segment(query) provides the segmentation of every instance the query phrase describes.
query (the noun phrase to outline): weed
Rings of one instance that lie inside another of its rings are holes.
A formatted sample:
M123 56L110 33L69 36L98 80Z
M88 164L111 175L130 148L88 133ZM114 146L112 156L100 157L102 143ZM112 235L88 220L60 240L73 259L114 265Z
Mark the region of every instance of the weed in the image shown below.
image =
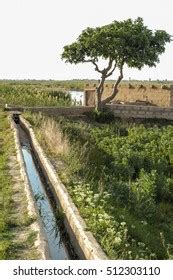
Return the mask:
M60 117L58 120L49 120L52 124L52 134L61 133L68 143L68 147L59 154L54 152L56 143L52 147L52 143L44 141L44 147L50 158L56 155L58 160L63 160L63 168L58 170L72 197L81 214L86 221L88 229L92 231L104 250L111 259L165 259L172 258L173 230L172 215L173 211L172 204L173 200L172 153L172 148L173 126L168 124L154 121L150 123L121 122L116 120L107 124L92 122L88 124L80 121L71 121ZM40 131L40 140L45 138L45 130ZM163 231L164 242L159 233ZM45 118L44 123L49 122ZM40 125L43 121L41 118Z

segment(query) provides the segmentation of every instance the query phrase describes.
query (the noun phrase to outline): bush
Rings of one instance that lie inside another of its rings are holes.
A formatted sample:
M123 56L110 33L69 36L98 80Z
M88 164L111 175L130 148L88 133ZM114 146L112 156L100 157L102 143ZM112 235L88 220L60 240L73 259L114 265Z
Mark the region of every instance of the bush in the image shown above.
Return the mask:
M101 111L93 110L95 111L90 112L87 114L90 119L97 122L102 123L108 123L112 122L115 118L112 112L111 112L106 109L104 109Z

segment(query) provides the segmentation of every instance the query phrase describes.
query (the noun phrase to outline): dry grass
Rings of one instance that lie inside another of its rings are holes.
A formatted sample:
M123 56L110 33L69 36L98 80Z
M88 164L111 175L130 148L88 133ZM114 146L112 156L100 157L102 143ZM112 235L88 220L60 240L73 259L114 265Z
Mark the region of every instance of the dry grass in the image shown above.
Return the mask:
M42 137L48 148L50 152L56 156L63 155L67 155L69 151L69 143L67 139L62 133L61 131L58 123L52 119L47 119L45 118L43 122L41 124L40 128L37 129L37 133L40 139L40 137Z

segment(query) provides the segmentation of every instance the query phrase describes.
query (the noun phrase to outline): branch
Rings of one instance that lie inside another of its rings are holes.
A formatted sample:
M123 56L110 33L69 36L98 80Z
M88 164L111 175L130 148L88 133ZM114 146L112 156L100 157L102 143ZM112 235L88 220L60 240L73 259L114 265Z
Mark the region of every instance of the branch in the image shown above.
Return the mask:
M82 62L90 62L94 64L95 66L95 70L98 72L103 74L103 71L105 70L100 70L97 64L94 59L89 59L91 60L85 60Z
M116 84L115 82L114 88L118 88L117 87L123 78L123 62L120 67L120 74L118 78Z
M109 59L108 67L104 69L105 73L107 73L112 67L113 60L110 58Z
M115 64L113 68L106 76L106 78L112 75L117 65L115 61Z
M107 78L107 73L112 67L113 60L110 58L109 57L109 62L107 67L102 70L100 70L95 60L93 59L84 60L83 62L90 62L94 64L95 66L95 70L100 73L106 75L106 76ZM114 68L113 71L115 70Z
M95 70L98 72L103 74L103 71L105 70L100 70L98 67L98 66L95 61L91 62L96 66Z

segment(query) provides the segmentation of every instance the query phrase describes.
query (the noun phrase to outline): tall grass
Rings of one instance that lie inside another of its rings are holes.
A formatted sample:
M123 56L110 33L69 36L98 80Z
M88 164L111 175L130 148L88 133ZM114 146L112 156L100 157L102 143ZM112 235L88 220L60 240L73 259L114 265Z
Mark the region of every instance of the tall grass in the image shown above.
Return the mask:
M0 110L0 259L4 259L8 258L8 254L11 246L12 244L12 237L9 230L11 222L11 218L12 200L12 195L11 182L10 177L8 171L8 160L9 154L12 150L11 151L12 145L12 135L9 128L9 124L8 124L6 115Z
M44 141L50 153L55 156L67 155L69 152L69 140L68 142L67 137L64 136L60 129L59 125L51 119L49 119L45 118L42 122L41 126L38 128L37 133L37 134L40 140L42 137L42 141Z
M1 82L0 87L0 103L2 107L5 104L23 106L69 106L72 104L70 95L67 91L63 91L58 88L54 87L50 87L50 88L43 85L23 85L17 84L13 85L7 84L2 84Z

